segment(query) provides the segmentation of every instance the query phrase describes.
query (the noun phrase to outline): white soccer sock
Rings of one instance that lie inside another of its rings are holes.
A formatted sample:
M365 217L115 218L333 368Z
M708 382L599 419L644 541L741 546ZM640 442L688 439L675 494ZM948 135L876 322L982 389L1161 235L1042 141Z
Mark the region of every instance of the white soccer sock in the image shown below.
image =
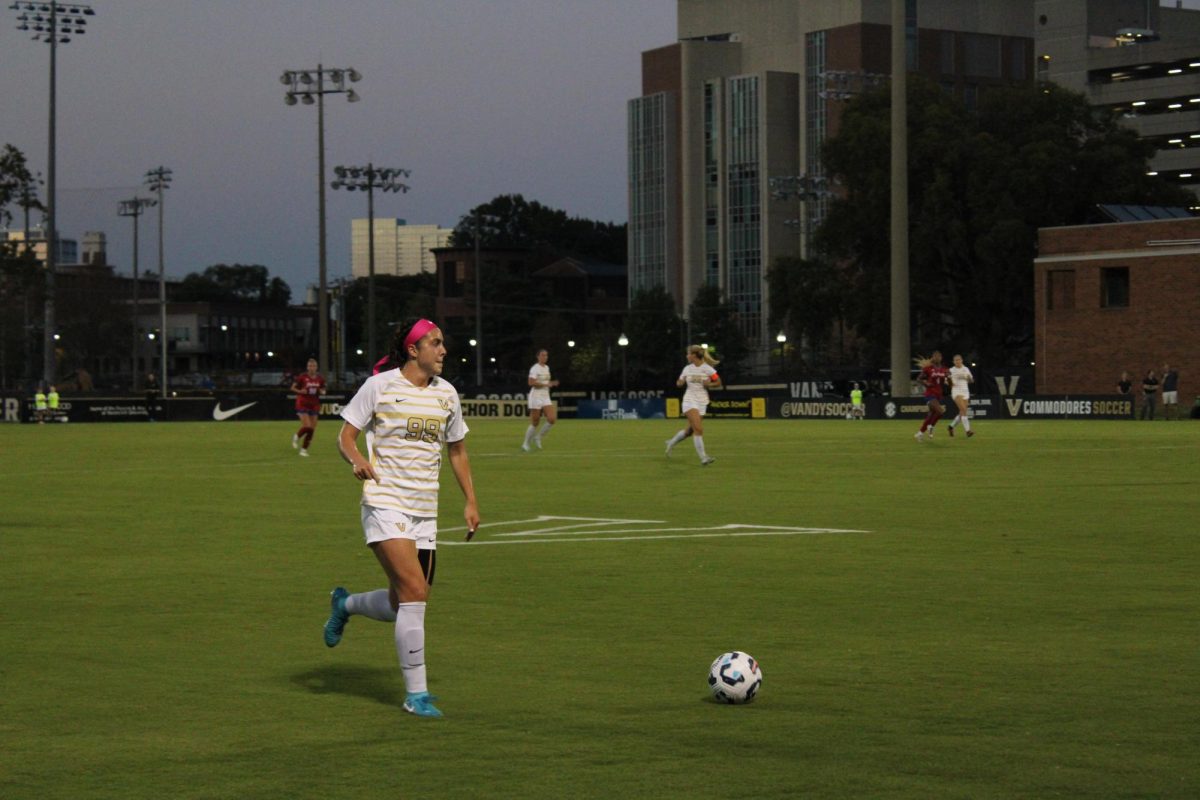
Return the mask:
M536 437L540 439L544 438L548 434L552 427L551 422L543 421L540 427L537 432Z
M963 417L962 420L965 430L969 432L971 429L970 422L968 417Z
M702 460L706 458L706 454L702 436L698 435L693 435L694 446L699 456Z
M400 603L396 613L395 640L407 693L415 693L427 691L427 684L425 660L425 638L424 621L426 602Z
M687 432L686 428L677 432L668 442L668 446L672 447L676 444L681 441L686 437Z
M960 415L954 418L949 425L949 428L954 428L958 424L961 419Z
M350 614L361 615L379 621L392 622L396 621L396 611L392 609L388 589L380 589L369 592L349 595L345 601L345 608Z
M526 445L530 444L536 432L536 430L531 423L527 428L525 433L524 444Z

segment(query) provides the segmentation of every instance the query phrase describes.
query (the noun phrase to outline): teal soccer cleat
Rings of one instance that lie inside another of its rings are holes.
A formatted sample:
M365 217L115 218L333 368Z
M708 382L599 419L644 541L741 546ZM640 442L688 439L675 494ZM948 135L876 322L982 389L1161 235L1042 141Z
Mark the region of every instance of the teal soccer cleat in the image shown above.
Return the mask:
M407 712L417 716L433 718L440 718L445 715L431 703L436 698L427 692L409 693L403 705L403 709Z
M344 587L337 587L331 593L331 613L324 627L324 640L327 647L335 647L341 640L346 623L350 616L345 607L345 601L349 593Z

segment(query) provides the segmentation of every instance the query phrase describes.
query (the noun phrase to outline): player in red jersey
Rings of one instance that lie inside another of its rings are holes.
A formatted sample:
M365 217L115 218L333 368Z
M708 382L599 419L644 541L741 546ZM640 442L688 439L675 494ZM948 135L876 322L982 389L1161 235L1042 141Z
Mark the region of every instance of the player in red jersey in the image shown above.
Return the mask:
M934 351L929 358L917 357L914 361L921 369L919 380L925 388L924 399L930 410L915 437L917 441L923 441L926 436L933 438L933 428L946 410L941 401L949 370L942 365L942 354L938 351Z
M316 359L310 358L307 363L307 370L296 377L290 389L296 394L295 408L301 424L297 433L293 435L292 442L293 447L299 449L299 455L307 457L308 451L319 417L321 397L326 393L326 382L323 376L318 373L318 363Z

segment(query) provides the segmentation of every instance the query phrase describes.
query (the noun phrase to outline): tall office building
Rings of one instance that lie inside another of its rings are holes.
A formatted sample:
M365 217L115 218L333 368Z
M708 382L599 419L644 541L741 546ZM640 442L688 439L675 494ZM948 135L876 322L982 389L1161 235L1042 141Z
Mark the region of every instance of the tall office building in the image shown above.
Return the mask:
M448 246L452 230L435 225L409 225L402 219L376 217L374 221L375 275L415 275L423 272L436 273L436 260L432 252L433 248ZM352 219L351 244L351 266L353 277L366 277L369 272L369 219Z
M1035 0L1038 76L1087 95L1092 105L1114 109L1123 116L1123 122L1159 148L1151 163L1152 172L1195 191L1200 188L1200 10L1183 8L1173 0L1168 4L1151 0Z
M770 263L779 256L803 254L812 225L821 218L827 199L821 192L824 173L819 155L823 140L836 133L846 99L890 73L891 0L739 0L677 0L678 42L642 54L642 95L628 103L629 209L629 291L664 285L684 313L702 285L718 285L737 309L739 322L755 346L761 363L776 332L768 329L770 306L766 278ZM906 33L909 69L925 73L971 104L985 85L1033 79L1033 0L907 0ZM771 179L790 177L797 192L772 192Z

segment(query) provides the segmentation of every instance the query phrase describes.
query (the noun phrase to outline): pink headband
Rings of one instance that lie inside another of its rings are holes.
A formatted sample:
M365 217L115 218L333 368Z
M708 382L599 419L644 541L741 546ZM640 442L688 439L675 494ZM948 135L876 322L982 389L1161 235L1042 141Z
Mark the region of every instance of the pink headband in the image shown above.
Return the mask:
M412 328L404 339L403 346L406 352L408 347L417 343L431 330L437 328L436 324L426 319L420 319Z

